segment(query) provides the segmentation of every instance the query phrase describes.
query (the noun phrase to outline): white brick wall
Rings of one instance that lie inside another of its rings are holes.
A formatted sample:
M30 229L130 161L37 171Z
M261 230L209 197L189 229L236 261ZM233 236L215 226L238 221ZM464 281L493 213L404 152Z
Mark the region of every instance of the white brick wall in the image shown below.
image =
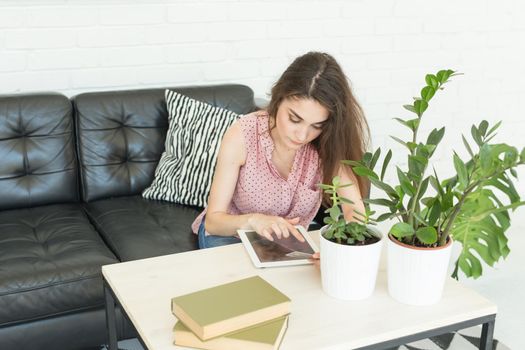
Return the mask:
M201 1L177 0L20 0L2 0L0 4L0 93L17 93L44 90L58 90L70 96L85 91L230 82L238 82L251 86L258 97L265 97L274 81L294 57L309 50L322 50L333 54L343 66L368 117L375 146L400 148L387 137L393 131L404 130L390 118L407 115L401 106L418 93L426 73L449 67L464 72L433 100L423 126L424 131L442 125L448 126L446 140L437 154L436 165L446 172L453 172L449 160L452 150L464 151L459 134L469 133L470 125L484 118L493 121L504 120L500 139L524 147L525 125L521 103L525 98L525 4L518 0L475 0L422 2L417 0L384 0L379 2L363 0L282 0L209 0ZM405 158L398 155L397 162L403 163ZM518 188L525 196L525 185Z

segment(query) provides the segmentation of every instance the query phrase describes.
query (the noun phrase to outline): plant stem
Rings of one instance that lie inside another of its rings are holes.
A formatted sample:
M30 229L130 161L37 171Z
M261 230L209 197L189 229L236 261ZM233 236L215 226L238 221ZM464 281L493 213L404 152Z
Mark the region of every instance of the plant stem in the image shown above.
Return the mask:
M450 217L448 218L447 223L439 242L439 246L443 246L446 242L449 235L449 232L456 217L458 215L461 208L466 198L482 181L477 181L477 182L468 187L465 191L460 199L460 200L454 207L454 209Z

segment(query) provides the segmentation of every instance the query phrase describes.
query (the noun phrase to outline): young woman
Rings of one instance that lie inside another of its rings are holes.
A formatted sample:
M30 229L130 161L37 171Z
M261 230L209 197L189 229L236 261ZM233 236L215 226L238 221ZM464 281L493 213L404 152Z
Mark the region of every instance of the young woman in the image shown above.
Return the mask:
M299 239L304 240L294 225L300 224L307 228L319 209L323 198L319 183L331 183L333 176L340 175L342 183L351 183L355 185L341 189L339 194L353 201L355 205L343 205L344 217L349 221L354 219L354 211L365 212L361 197L369 192L366 180L355 175L352 170L339 162L345 159L359 160L365 152L368 140L368 127L361 108L352 93L347 79L339 65L333 57L325 53L310 52L297 58L286 70L272 88L268 110L255 112L242 117L227 130L222 140L207 207L192 225L194 232L198 233L200 249L239 242L236 229L251 229L270 240L293 235ZM324 201L329 204L325 195Z

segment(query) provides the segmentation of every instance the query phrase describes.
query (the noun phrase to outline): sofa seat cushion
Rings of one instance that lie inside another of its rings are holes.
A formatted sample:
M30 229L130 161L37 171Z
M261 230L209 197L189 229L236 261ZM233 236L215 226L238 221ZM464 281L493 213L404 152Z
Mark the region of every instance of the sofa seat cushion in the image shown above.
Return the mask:
M116 256L122 261L126 261L193 250L198 248L197 237L191 232L191 224L200 212L200 208L185 206L169 202L149 200L137 195L127 197L116 197L92 202L85 204L86 211L103 237Z
M22 322L104 305L101 271L102 265L118 262L89 221L80 204L56 204L40 207L4 211L0 212L0 325Z

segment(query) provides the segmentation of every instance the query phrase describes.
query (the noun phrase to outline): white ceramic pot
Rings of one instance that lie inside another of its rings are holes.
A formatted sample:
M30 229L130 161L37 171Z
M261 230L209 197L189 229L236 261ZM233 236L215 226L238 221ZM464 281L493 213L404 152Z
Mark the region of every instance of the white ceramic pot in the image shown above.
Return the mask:
M376 243L363 246L353 246L338 244L325 239L322 234L326 230L327 226L321 229L320 245L321 259L320 259L322 283L323 290L329 295L335 298L345 300L358 300L368 298L373 292L375 287L383 239L383 235L374 228L370 228L376 232L381 239Z
M446 246L434 248L420 248L407 245L400 242L388 235L387 242L387 260L388 290L391 297L400 302L411 305L429 305L437 303L441 298L446 277L451 254L452 240L450 239Z

